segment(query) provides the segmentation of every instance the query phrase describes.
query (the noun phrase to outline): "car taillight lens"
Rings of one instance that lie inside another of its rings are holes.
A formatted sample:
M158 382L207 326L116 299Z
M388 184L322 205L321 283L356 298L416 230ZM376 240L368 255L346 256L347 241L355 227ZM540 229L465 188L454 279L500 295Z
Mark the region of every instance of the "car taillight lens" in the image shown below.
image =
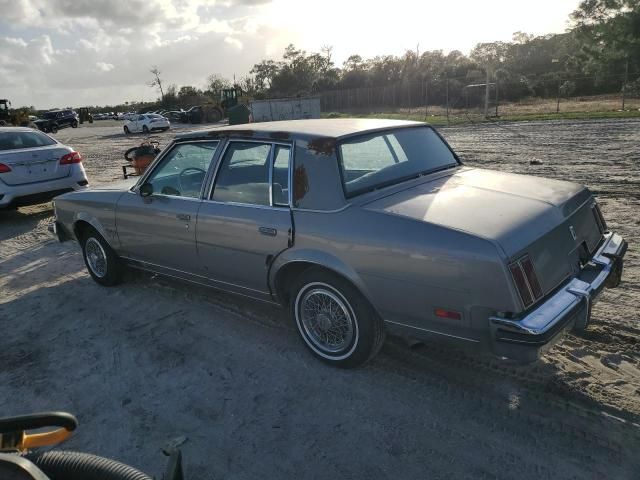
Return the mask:
M527 254L509 266L514 282L525 307L525 308L531 305L537 300L542 297L543 293L540 285L532 262Z
M6 173L11 172L11 168L7 165L2 163L0 163L0 173Z
M60 160L60 165L67 165L71 164L80 163L82 162L82 158L80 154L77 152L70 152L72 153L65 154Z
M592 211L601 233L605 233L607 230L607 225L605 220L601 212L599 205L595 202L592 207Z

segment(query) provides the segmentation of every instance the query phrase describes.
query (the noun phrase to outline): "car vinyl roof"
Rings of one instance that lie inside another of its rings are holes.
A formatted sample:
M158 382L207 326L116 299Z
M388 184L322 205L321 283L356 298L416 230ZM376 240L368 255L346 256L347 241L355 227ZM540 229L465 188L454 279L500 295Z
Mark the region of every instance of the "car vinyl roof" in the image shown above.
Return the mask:
M252 123L205 129L177 135L176 139L203 138L233 136L262 137L285 140L291 137L328 137L337 139L350 135L394 128L421 126L427 125L426 123L410 121L379 119L342 118L340 119L318 119L296 120Z

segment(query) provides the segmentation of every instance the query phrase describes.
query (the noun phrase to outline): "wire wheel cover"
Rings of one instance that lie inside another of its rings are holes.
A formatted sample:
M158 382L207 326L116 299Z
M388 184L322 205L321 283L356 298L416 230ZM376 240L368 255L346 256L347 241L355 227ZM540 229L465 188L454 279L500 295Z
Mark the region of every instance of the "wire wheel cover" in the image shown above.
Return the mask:
M326 288L317 287L307 290L299 301L297 312L301 324L309 340L318 348L326 352L335 353L340 352L351 345L354 338L354 320L353 315L345 300Z

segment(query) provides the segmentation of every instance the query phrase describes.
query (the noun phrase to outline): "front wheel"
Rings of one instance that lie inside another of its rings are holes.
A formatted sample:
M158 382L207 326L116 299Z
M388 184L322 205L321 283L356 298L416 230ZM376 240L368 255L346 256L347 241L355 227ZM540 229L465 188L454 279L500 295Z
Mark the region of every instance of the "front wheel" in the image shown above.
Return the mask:
M82 247L85 264L89 273L94 281L104 286L112 286L118 284L121 280L122 274L120 261L115 253L101 235L95 229L89 228L82 237Z
M124 131L125 135L129 135L130 133L130 131L128 127L126 126L124 126Z
M148 134L149 132L149 128L145 125L144 125L142 130L144 134Z
M290 298L290 313L295 322L299 333L306 345L314 355L329 364L344 368L357 367L367 362L377 354L383 344L385 335L383 321L367 300L351 283L340 277L322 269L312 268L302 273L292 287Z
M71 124L72 129L73 128L77 128L78 126L78 122L74 120Z

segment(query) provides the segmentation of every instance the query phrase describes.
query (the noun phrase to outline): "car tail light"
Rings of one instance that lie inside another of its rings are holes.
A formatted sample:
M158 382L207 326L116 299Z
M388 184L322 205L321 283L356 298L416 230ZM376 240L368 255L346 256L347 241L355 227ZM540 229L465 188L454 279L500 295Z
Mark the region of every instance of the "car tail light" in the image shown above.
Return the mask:
M6 173L11 172L11 168L7 165L3 163L0 163L0 173Z
M595 202L592 207L592 211L593 213L601 233L605 233L607 230L607 225L605 220L601 212L599 205Z
M542 297L543 293L541 288L532 262L527 254L509 266L512 276L525 308L531 305L537 300Z
M80 154L77 152L71 152L69 153L64 155L59 161L60 165L66 165L80 163L82 162L82 158Z

